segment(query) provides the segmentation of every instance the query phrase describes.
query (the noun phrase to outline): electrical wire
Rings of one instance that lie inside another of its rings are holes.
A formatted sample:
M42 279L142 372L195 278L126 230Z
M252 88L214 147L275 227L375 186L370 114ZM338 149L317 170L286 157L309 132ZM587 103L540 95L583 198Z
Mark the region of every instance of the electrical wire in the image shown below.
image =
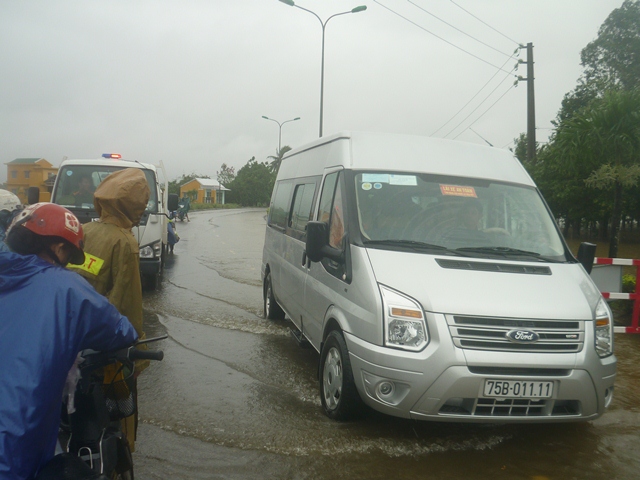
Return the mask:
M472 126L478 121L490 110L508 93L513 89L514 89L516 85L514 83L486 110L477 118L465 129L463 130L454 137L453 136L454 141L456 139L463 133Z
M501 71L496 71L491 77L470 100L461 107L451 118L429 136L433 136L441 130L447 125L467 107L487 86L496 76ZM515 59L513 54L502 66L501 68L505 66L510 60ZM480 104L484 103L485 99Z
M485 46L507 57L511 57L512 55L503 52L482 41L458 28L444 20L415 3L411 0L407 0L408 2L424 12L442 22L455 30Z
M507 39L519 46L521 46L521 44L496 29L479 18L470 12L459 5L454 1L450 0L454 5L461 9L474 18L482 23L486 26L493 30Z
M489 98L504 82L508 78L511 73L511 71L503 80L499 82L493 90L486 96L484 100L477 105L474 109L443 137L443 138L447 138L454 131L459 127L485 103ZM515 66L512 70L512 73L515 69Z
M507 73L511 73L497 66L466 50L441 37L418 24L406 17L379 2L378 0L372 0L377 4L417 27L448 44L459 50L496 69Z

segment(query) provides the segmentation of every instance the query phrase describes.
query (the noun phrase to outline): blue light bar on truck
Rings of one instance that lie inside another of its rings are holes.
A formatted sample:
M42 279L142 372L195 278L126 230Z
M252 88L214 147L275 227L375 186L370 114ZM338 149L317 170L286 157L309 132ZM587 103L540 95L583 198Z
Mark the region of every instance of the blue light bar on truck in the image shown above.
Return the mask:
M122 157L122 155L120 154L110 153L101 154L103 158L117 159L121 159Z

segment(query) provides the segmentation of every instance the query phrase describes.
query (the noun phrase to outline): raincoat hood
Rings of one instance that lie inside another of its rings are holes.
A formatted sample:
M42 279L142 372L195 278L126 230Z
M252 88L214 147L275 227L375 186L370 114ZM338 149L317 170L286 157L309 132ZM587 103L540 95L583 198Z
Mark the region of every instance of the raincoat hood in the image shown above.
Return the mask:
M94 206L102 222L113 224L126 229L130 229L139 223L140 219L146 208L150 195L150 190L145 176L142 170L135 168L128 168L111 174L100 184L94 193Z

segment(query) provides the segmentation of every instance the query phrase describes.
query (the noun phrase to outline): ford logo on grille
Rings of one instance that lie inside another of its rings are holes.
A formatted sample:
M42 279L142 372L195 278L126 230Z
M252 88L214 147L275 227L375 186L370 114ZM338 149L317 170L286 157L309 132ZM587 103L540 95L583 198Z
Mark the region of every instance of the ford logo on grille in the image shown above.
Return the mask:
M536 332L528 330L512 330L508 332L507 331L506 336L510 341L518 343L531 343L536 342L541 338Z

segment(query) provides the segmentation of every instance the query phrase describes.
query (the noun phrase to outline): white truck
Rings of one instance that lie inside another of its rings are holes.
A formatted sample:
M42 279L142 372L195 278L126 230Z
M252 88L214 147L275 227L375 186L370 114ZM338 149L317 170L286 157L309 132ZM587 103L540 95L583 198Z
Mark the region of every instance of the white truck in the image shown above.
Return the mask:
M162 270L165 248L167 240L167 227L168 181L162 162L157 166L136 161L122 159L119 154L103 154L101 158L68 160L63 161L59 169L52 192L51 202L61 205L73 212L83 224L99 218L92 201L92 195L83 198L78 194L80 182L90 180L89 188L93 191L110 173L127 168L137 168L142 170L147 178L151 193L147 207L138 226L133 228L133 233L138 241L140 250L140 271L144 282L150 289L156 289ZM162 183L158 177L161 172Z

